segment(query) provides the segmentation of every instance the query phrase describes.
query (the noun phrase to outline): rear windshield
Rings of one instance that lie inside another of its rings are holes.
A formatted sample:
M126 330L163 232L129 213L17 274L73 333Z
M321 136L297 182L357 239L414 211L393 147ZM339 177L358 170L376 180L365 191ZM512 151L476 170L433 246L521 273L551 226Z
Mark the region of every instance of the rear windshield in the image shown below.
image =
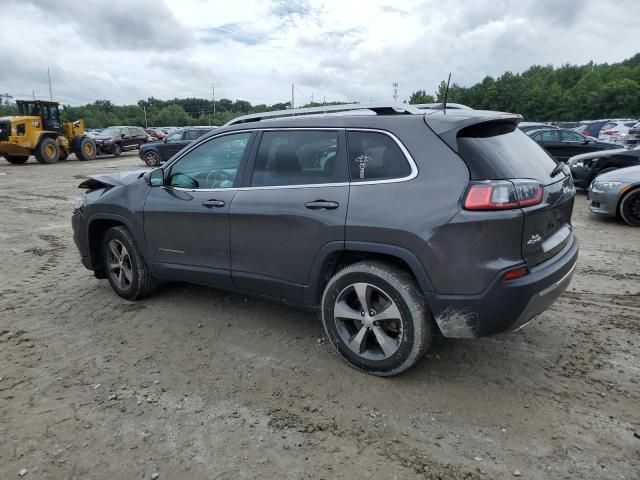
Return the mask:
M458 153L468 166L472 180L508 179L521 178L535 179L546 185L558 181L561 177L552 178L550 174L557 163L547 152L534 141L510 122L492 122L470 126L458 132Z

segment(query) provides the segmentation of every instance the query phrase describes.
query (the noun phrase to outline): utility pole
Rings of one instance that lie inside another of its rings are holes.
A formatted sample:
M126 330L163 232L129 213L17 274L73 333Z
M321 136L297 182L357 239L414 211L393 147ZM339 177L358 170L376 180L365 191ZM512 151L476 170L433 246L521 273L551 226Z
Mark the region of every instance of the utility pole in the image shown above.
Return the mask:
M50 97L51 102L52 100L52 87L51 82L50 69L48 68L47 72L48 76L49 89Z
M146 111L146 107L147 106L143 105L143 109L145 122L145 128L148 128L147 115Z
M399 86L398 82L393 82L392 87L393 85L394 91L394 96L393 94L394 102L397 102L398 94L398 86Z
M212 94L213 112L213 118L215 124L216 109L215 98L215 87L213 83L212 85Z
M291 109L294 109L295 107L294 87L294 85L292 82L291 89Z
M32 90L32 96L34 101L36 97L35 96L35 92L36 91Z

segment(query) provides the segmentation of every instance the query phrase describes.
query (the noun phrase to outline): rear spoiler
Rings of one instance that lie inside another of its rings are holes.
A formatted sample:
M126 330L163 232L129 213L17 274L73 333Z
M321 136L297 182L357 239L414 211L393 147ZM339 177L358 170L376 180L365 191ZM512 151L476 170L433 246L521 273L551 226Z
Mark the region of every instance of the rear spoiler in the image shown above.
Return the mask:
M472 110L447 110L446 112L442 111L436 111L425 114L424 119L428 127L446 143L453 151L458 152L457 138L460 131L470 126L496 122L506 123L510 123L516 126L523 120L522 115L503 112Z

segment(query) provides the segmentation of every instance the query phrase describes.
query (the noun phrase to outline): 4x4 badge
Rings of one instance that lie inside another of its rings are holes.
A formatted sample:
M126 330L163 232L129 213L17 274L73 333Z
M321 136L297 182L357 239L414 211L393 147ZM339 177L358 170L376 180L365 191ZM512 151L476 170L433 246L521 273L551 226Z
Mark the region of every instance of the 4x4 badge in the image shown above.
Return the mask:
M533 234L529 240L527 241L527 245L533 245L541 241L542 239L542 237L538 234Z

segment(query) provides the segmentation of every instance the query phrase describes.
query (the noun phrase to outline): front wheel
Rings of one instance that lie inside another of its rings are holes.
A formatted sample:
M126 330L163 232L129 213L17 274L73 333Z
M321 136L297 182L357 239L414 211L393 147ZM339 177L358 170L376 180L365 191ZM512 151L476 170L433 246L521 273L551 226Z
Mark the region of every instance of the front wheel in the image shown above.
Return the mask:
M79 142L77 149L75 153L78 160L83 161L87 161L95 159L97 152L97 148L95 142L92 138L88 137L83 137Z
M161 162L160 158L157 152L153 151L154 150L150 150L146 152L145 152L143 156L143 157L145 164L151 167L155 167L160 166Z
M121 227L113 227L106 232L102 242L102 258L107 277L114 291L120 296L128 300L135 300L149 295L155 286L155 282L149 271L147 266L140 254L135 241L127 229Z
M351 265L338 272L329 282L322 297L322 320L328 337L340 355L352 366L367 373L380 376L390 376L398 374L408 369L424 356L433 338L433 320L424 304L414 279L409 273L387 263L375 261L366 261Z
M116 144L113 145L113 150L112 152L114 157L118 157L120 156L122 152L122 148L121 145L116 143Z
M640 189L636 189L627 193L622 199L620 203L619 210L620 216L629 226L640 227Z

